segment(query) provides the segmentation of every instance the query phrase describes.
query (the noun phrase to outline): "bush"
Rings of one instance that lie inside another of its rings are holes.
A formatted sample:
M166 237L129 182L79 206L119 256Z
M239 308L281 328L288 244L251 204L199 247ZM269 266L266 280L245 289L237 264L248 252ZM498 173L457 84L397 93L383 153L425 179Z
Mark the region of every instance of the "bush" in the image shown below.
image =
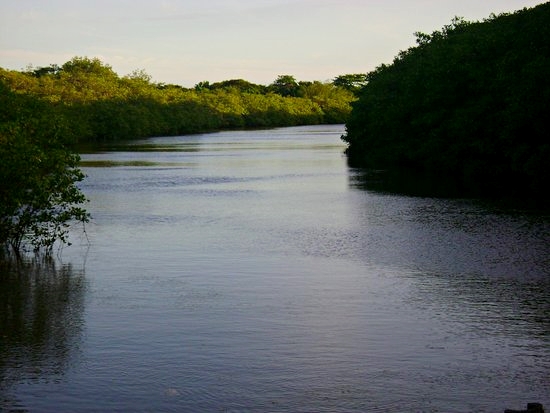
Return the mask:
M0 244L17 252L29 245L36 250L44 250L49 253L56 241L67 242L68 227L72 221L86 222L89 216L81 206L86 200L76 185L84 176L77 166L79 157L68 149L67 141L71 135L64 118L53 110L50 106L28 96L13 94L0 82L0 160Z

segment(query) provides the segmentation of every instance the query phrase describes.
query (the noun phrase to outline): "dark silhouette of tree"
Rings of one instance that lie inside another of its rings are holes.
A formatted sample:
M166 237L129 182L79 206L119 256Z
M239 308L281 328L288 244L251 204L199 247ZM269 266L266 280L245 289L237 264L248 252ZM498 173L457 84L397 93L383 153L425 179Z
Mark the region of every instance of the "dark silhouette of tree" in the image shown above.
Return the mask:
M550 119L547 114L550 101L550 2L534 8L497 16L493 15L483 22L468 22L458 17L441 30L430 34L416 33L417 46L399 53L391 65L382 65L367 75L367 83L361 90L347 123L347 133L343 138L349 145L347 152L351 164L378 169L414 171L426 176L460 181L465 190L473 190L480 194L509 194L514 192L539 196L549 187L550 143Z

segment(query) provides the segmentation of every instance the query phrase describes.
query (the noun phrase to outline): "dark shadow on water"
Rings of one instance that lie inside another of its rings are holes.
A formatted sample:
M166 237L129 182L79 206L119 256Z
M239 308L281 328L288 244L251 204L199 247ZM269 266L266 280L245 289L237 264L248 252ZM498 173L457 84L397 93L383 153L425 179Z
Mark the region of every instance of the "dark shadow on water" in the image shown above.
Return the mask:
M76 271L69 265L61 265L47 258L37 258L22 260L0 257L0 411L25 411L25 409L13 394L15 386L20 383L46 382L59 379L74 361L79 351L84 323L84 300L86 285L83 271Z
M462 390L466 395L474 389L508 389L494 396L504 411L507 406L522 405L524 399L545 402L550 391L548 376L550 355L550 209L542 202L525 197L485 196L448 179L430 179L414 173L391 174L384 171L349 168L349 185L353 190L364 191L377 199L377 203L364 196L364 208L381 203L385 206L384 214L395 214L396 234L391 241L369 250L372 257L377 249L398 251L395 255L406 268L415 268L408 276L412 287L403 300L413 303L412 308L421 310L419 319L429 319L434 332L425 351L432 360L433 368L420 376L427 383L441 383L443 389L448 383L458 395ZM376 236L377 244L384 238ZM494 402L486 400L488 408ZM396 209L396 204L407 206ZM374 226L370 232L376 234Z
M349 167L349 183L352 188L366 190L384 194L391 194L420 197L456 199L471 199L492 209L500 209L508 211L520 210L525 212L529 211L536 214L550 214L550 203L544 193L535 196L531 193L527 196L516 189L514 192L505 190L505 183L501 183L497 186L492 187L486 183L478 182L471 180L467 182L453 177L429 175L410 170L391 171Z

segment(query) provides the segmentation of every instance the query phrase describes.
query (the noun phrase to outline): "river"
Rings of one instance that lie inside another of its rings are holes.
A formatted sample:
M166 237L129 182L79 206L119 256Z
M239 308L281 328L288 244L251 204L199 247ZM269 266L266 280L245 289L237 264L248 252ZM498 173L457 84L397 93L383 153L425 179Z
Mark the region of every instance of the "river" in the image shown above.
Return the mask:
M361 171L348 168L340 139L343 125L297 127L255 131L235 131L141 140L82 155L86 178L82 185L93 218L84 230L75 227L70 236L74 244L59 251L53 263L35 262L0 267L5 276L0 285L0 411L19 412L502 412L506 408L524 408L527 402L540 402L550 409L550 217L473 200L405 196L365 186Z

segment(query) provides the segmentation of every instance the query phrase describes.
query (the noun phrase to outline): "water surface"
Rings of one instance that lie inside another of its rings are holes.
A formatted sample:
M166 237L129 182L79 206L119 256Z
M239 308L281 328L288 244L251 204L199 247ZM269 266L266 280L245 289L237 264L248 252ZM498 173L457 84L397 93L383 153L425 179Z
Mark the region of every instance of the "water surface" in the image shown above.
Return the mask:
M550 406L550 223L547 215L499 209L474 200L413 197L364 189L360 171L347 168L340 137L342 125L231 132L149 139L82 156L87 176L82 188L89 198L93 218L84 235L75 227L72 246L63 250L55 267L2 268L21 299L6 302L8 284L2 283L0 334L0 406L6 411L55 412L304 412L309 411L498 412L534 401ZM33 276L43 271L39 287Z

